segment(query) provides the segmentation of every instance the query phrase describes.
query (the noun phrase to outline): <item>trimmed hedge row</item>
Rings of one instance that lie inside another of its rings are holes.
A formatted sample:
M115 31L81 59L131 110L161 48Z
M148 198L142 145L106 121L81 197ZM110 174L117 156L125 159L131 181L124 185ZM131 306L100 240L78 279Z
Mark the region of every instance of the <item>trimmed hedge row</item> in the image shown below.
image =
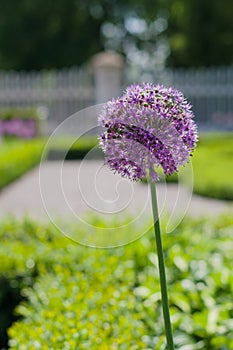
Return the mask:
M2 243L0 247L0 276L9 282L11 290L20 291L19 298L25 298L16 308L16 312L21 318L8 329L10 350L56 349L136 349L140 350L165 349L157 261L155 252L153 234L149 233L138 241L122 248L107 250L99 250L75 245L57 232L50 226L42 226L27 220L21 223L10 219L1 224L0 236ZM213 223L206 221L186 221L172 234L164 235L164 247L168 276L171 310L176 345L179 350L193 349L229 350L233 348L232 328L233 320L233 289L232 258L233 252L232 239L233 217L224 217Z
M76 160L83 159L87 155L90 150L95 150L95 154L92 156L96 159L103 159L103 155L102 151L98 146L98 140L96 136L83 136L85 137L80 137L77 141L70 146L69 139L65 138L59 138L52 143L48 152L47 156L49 160Z
M35 119L35 120L39 118L37 108L30 108L24 107L26 108L11 108L1 109L0 112L0 120L11 120L16 118L25 119Z
M41 157L44 145L44 140L40 139L36 139L32 140L24 140L26 141L17 140L10 142L3 143L3 144L0 150L0 189L7 185L22 175L40 162Z
M233 133L226 133L222 134L211 135L206 134L201 136L200 141L194 155L192 161L194 172L194 192L198 194L213 198L216 198L228 200L233 200Z
M233 200L233 133L217 134L206 134L201 134L199 142L192 159L192 164L194 175L194 183L193 192L200 195L212 198L227 200ZM166 178L166 182L177 182L178 178L177 174L175 174Z

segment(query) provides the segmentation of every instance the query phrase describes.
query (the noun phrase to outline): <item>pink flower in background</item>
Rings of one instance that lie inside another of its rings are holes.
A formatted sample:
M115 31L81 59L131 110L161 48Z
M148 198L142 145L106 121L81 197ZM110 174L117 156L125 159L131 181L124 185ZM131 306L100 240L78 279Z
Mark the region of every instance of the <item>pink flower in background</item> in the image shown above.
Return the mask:
M28 119L12 118L14 119L4 120L0 120L0 135L11 136L26 138L30 138L35 137L37 133L37 129L36 122L34 119Z

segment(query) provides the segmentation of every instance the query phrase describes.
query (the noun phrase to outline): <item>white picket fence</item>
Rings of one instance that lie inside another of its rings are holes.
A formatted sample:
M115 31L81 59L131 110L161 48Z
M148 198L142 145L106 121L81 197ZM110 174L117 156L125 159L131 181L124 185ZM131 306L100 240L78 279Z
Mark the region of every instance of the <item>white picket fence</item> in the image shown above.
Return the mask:
M187 98L192 103L197 122L203 126L218 128L229 128L233 129L233 66L228 67L210 68L186 69L173 69L157 70L153 69L144 71L131 70L127 78L126 84L136 82L150 81L150 82L163 84L166 86L172 86L182 91Z
M49 132L53 131L54 129L59 123L72 114L94 103L93 94L93 80L91 72L88 66L79 69L75 68L56 70L33 72L8 72L0 71L0 109L11 107L43 107L48 110L47 123L47 128Z
M96 100L96 93L97 89L102 89L106 96L111 89L111 85L113 81L108 61L104 72L102 64L100 74L105 74L105 79L99 79L103 86L98 86L95 73L91 67L87 65L81 68L74 68L57 70L34 72L8 72L0 71L0 109L9 107L42 106L48 109L47 131L52 132L56 126L69 116L74 113L84 108L100 102ZM149 81L175 87L182 91L187 98L191 101L197 122L202 126L219 128L220 127L229 128L233 129L233 66L220 68L186 69L173 69L157 70L152 68L145 71L138 71L129 66L125 66L124 71L124 80L119 88L120 92L127 84ZM114 88L116 92L116 81L122 81L116 78Z

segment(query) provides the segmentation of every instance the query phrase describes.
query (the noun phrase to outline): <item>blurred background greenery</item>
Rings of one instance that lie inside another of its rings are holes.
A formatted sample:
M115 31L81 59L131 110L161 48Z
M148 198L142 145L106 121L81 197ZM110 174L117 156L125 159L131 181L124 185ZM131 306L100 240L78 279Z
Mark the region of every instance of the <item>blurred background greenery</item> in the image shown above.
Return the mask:
M59 0L55 2L51 0L20 0L0 0L0 69L6 69L27 70L47 68L59 68L79 65L85 62L94 54L105 49L110 49L123 54L130 60L139 64L143 57L148 57L151 66L158 60L171 67L192 67L233 64L233 23L232 19L233 7L232 1L226 0L219 1L183 0L161 0L157 1L119 0Z

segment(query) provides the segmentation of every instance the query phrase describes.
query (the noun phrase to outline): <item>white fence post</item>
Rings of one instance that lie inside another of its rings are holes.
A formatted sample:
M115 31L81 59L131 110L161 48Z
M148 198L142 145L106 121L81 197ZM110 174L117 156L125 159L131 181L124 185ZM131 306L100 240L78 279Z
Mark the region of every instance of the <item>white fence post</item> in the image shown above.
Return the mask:
M119 54L111 52L102 52L95 55L92 60L93 67L94 73L94 77L95 93L94 91L95 99L95 104L103 103L112 98L117 96L121 93L122 87L123 72L124 66L124 61L123 57Z

